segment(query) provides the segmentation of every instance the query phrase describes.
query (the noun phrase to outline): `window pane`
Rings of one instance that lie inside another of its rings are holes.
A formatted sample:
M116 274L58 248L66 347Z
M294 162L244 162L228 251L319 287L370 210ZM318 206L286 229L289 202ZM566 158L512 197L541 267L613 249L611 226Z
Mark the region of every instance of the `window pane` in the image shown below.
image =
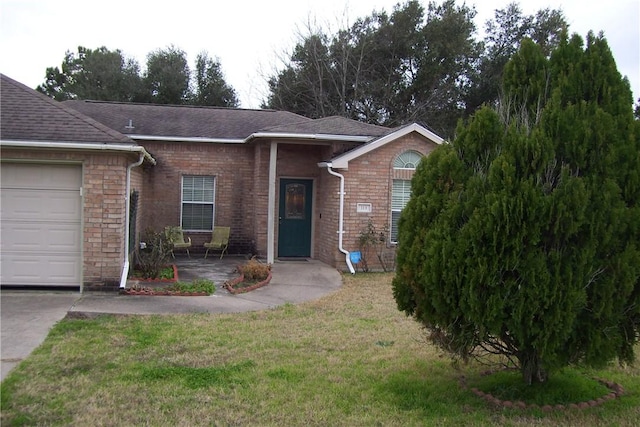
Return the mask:
M285 219L305 219L305 213L304 209L305 205L305 184L294 183L296 184L287 184L286 187L285 210Z
M402 210L406 205L410 197L411 191L411 182L408 180L393 180L392 193L392 201L391 205L393 210Z
M213 204L198 204L184 203L182 207L182 228L185 230L213 230Z
M392 211L392 220L390 238L391 242L397 242L398 232L398 221L400 216L400 212L398 211Z
M208 202L214 202L214 177L210 176L183 176L183 201Z

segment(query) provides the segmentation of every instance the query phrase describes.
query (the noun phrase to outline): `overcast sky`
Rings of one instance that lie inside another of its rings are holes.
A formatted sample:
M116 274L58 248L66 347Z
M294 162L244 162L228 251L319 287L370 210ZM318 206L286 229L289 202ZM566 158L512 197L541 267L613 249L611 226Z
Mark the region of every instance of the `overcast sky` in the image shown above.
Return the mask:
M266 95L266 79L281 64L277 57L290 49L296 40L296 32L311 20L330 30L348 26L357 18L370 15L373 9L391 12L398 0L237 0L214 1L182 0L175 2L127 0L113 0L102 2L63 0L0 0L0 72L32 88L43 82L47 67L60 66L67 50L76 52L79 45L93 49L104 46L111 50L120 49L126 56L135 58L144 69L147 53L172 45L185 51L192 70L198 53L204 51L220 60L227 82L235 88L243 108L258 108ZM620 73L629 77L636 101L640 95L640 0L612 0L604 1L582 0L525 0L519 2L525 14L529 14L546 7L562 9L572 31L584 38L589 30L604 32L616 60ZM480 30L496 9L505 7L509 0L474 0L466 3L477 7L476 25ZM428 0L421 2L426 7Z

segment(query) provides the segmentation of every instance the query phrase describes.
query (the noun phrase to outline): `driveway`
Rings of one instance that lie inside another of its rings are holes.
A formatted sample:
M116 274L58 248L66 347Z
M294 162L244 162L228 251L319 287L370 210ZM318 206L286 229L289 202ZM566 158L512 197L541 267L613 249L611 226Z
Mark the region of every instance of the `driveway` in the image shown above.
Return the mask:
M3 380L9 372L43 342L52 326L66 316L67 312L71 310L76 301L80 298L80 293L72 291L49 292L35 291L7 291L3 290L0 294L1 332L0 348L1 366L1 380Z

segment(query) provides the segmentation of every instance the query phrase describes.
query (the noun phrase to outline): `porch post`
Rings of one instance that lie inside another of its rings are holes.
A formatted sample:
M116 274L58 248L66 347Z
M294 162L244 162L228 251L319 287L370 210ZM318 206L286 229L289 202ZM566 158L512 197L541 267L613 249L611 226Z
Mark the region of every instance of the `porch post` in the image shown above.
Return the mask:
M276 175L277 153L277 143L272 140L270 147L268 191L268 206L267 229L267 264L273 264L275 255L275 225L276 193Z

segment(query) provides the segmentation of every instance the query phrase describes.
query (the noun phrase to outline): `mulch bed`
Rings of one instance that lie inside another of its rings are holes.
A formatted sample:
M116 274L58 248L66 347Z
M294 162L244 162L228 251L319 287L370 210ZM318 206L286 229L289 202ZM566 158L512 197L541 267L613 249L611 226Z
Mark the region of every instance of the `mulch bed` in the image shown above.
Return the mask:
M146 279L133 277L127 280L132 282L132 287L121 290L120 293L126 295L159 296L208 296L209 294L205 292L188 292L168 290L162 287L178 281L178 270L176 265L171 265L174 272L173 278L169 279Z
M264 286L268 284L273 276L270 270L267 277L264 281L252 283L244 283L244 275L241 273L239 277L236 278L229 281L225 282L223 286L232 294L237 294L249 292Z

